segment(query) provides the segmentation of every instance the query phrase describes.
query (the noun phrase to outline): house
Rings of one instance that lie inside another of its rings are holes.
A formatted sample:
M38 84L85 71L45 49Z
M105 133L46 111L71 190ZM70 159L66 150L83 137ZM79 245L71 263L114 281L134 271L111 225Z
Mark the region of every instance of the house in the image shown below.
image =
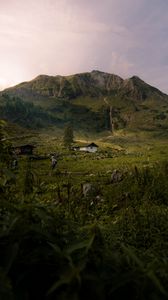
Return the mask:
M98 146L94 143L91 143L91 144L84 146L78 147L80 146L73 147L73 150L78 151L90 152L93 153L97 151L98 150Z
M33 154L33 150L35 147L35 146L28 144L26 145L17 146L13 147L13 149L14 153L18 155L31 155Z

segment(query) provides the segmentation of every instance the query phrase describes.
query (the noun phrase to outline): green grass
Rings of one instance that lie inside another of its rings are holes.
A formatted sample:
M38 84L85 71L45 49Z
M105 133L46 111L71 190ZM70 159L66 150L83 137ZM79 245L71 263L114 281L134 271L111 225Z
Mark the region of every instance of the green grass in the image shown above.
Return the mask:
M89 136L88 140L80 139L80 142L76 140L77 145L83 144L87 144L92 141L99 145L98 152L94 153L87 153L74 151L70 151L64 147L61 135L61 131L51 131L53 130L42 133L37 133L27 138L15 141L17 144L24 143L36 144L35 154L40 155L44 155L48 157L46 160L32 161L31 164L32 169L37 175L41 181L47 184L56 180L57 183L62 182L65 173L70 177L71 181L78 184L89 181L96 180L97 176L105 179L102 179L108 181L114 169L118 169L124 173L126 172L134 166L136 166L141 169L158 165L164 161L168 160L168 145L166 139L155 139L149 138L142 133L138 137L132 134L128 135L109 136L104 138L94 139L94 136ZM59 155L57 169L51 175L51 163L49 157L49 153L56 153ZM24 172L25 164L25 157L20 157L19 160L20 170L18 174L18 178Z
M33 132L24 139L19 137L15 142L36 143L35 155L49 155L52 151L59 154L57 169L52 172L49 158L42 160L31 160L24 156L19 157L19 168L11 171L3 162L3 172L1 172L0 189L0 299L5 300L15 299L30 300L35 299L48 300L61 299L66 300L81 299L116 300L125 298L143 300L166 300L168 296L168 272L167 253L168 245L167 241L168 227L168 187L167 183L168 171L168 146L166 138L154 138L148 132L120 132L113 136L108 133L104 136L87 135L87 140L77 132L74 139L79 139L81 144L91 140L100 146L96 154L68 151L62 144L62 132L52 129L45 131ZM121 182L110 183L111 174L114 169L119 169L123 176ZM87 197L83 196L81 188L82 183L92 183L93 190Z

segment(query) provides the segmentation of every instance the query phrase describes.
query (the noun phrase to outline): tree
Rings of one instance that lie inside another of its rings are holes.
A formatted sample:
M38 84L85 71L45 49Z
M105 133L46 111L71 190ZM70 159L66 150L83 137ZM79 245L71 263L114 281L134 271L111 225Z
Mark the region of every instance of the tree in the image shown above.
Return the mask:
M4 120L0 120L0 161L1 163L5 163L6 165L10 166L11 160L11 143L8 141L7 136L6 127L7 125L5 121Z
M63 141L65 146L69 148L71 147L71 145L73 142L74 137L73 132L73 128L71 124L69 124L65 127Z

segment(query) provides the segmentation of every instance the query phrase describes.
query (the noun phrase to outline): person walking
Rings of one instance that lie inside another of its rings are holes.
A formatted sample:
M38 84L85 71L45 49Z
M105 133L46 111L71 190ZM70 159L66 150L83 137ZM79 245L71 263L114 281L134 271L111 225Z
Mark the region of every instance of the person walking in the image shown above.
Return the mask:
M51 166L52 170L56 167L57 163L57 159L53 156L51 158Z

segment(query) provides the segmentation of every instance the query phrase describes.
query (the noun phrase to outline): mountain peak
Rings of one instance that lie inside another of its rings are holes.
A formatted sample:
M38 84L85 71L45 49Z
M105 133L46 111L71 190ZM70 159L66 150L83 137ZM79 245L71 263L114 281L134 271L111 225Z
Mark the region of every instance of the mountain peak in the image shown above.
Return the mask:
M143 81L139 76L135 75L133 75L130 79L134 80L138 80Z
M98 70L93 70L92 69L91 74L95 73L100 74L109 74L109 73Z
M3 103L12 96L17 97L26 102L31 102L38 106L39 105L50 114L43 117L44 124L47 119L50 125L53 121L59 124L64 124L69 120L73 122L77 127L86 128L90 126L96 130L111 129L111 119L108 118L111 116L111 107L113 107L113 117L116 128L123 128L128 126L134 128L144 128L148 124L147 128L152 128L158 126L165 126L167 115L163 112L168 105L168 96L145 82L135 75L128 79L124 80L117 75L107 73L97 70L92 70L94 71L66 76L59 76L61 75L51 76L41 74L29 82L25 82L5 90L1 94ZM10 115L5 115L6 118L17 120L15 113ZM19 115L18 114L19 122L23 119L18 109ZM31 117L29 116L26 122L30 122ZM146 122L142 123L146 115ZM44 115L40 112L40 118ZM27 115L27 107L26 112Z
M129 79L135 81L144 82L139 76L135 75L134 75Z
M52 76L41 74L32 80L28 82L22 83L14 87L7 89L5 92L25 98L28 100L37 97L35 98L45 97L43 98L49 97L69 99L73 99L79 96L83 96L98 97L102 96L118 94L122 97L129 97L135 100L144 100L148 98L153 96L158 98L162 97L167 96L157 89L151 86L145 82L139 77L135 75L128 79L123 80L122 78L117 75L108 73L98 70L92 70L91 72L87 72L83 73L66 76L59 76L61 75Z
M34 78L33 81L37 80L41 80L46 79L54 76L50 76L45 74L40 74Z

